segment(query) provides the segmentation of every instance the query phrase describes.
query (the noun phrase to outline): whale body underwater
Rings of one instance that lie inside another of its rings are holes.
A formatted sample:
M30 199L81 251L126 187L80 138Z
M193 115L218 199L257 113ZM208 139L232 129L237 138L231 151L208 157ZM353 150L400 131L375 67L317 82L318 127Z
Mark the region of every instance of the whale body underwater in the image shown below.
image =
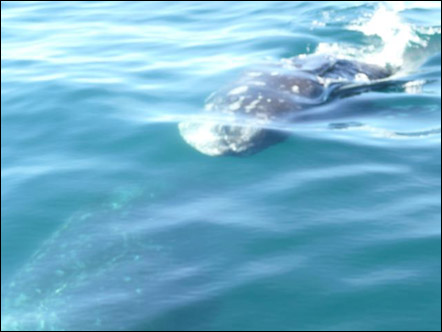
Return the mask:
M338 58L331 56L310 55L295 57L264 65L257 70L248 70L236 81L211 95L206 101L204 109L209 118L185 121L178 124L180 134L187 143L202 153L211 156L234 155L248 155L256 153L287 138L288 134L280 130L272 129L272 123L281 122L292 122L295 115L327 102L336 97L340 97L350 90L361 92L368 91L378 83L383 82L392 74L391 70L375 65L352 60Z

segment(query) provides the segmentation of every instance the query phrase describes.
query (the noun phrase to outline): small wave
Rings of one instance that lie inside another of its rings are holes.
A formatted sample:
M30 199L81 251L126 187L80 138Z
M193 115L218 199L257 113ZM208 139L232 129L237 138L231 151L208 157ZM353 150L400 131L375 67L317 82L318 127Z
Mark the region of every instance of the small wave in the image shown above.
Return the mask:
M217 124L229 126L252 127L258 127L267 130L275 131L288 134L308 134L320 132L324 133L338 131L342 132L346 131L350 133L355 131L368 133L371 137L394 139L425 139L431 137L436 137L441 135L441 127L436 128L422 129L410 131L397 131L370 125L355 121L343 122L310 122L302 123L278 121L266 122L261 122L256 119L246 117L236 118L214 113L215 114L170 115L151 117L142 121L145 123L153 124L164 123L177 124L183 122L191 122Z
M349 123L334 123L329 125L329 129L334 130L362 131L372 134L372 136L381 138L398 139L424 139L430 137L437 136L441 135L441 127L420 130L414 131L395 131L363 124L355 122L351 122Z

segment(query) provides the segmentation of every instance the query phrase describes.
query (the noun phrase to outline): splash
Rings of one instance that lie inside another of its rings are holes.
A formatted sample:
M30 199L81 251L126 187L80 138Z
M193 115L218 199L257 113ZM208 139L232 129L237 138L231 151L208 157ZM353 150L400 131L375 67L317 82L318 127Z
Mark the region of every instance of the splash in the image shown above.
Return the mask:
M348 44L332 43L319 43L315 53L322 54L333 54L345 58L358 58L365 62L374 64L385 67L390 67L394 69L415 67L420 64L413 64L407 63L407 59L412 57L407 53L428 48L434 53L435 48L440 51L440 26L436 27L417 27L407 22L401 17L401 13L405 10L412 8L440 8L440 3L419 2L419 4L408 3L401 1L386 1L379 4L374 11L363 14L359 17L348 24L345 29L361 32L368 39L367 46L357 47ZM436 46L428 44L431 42L429 36L439 35ZM421 56L420 59L425 58Z

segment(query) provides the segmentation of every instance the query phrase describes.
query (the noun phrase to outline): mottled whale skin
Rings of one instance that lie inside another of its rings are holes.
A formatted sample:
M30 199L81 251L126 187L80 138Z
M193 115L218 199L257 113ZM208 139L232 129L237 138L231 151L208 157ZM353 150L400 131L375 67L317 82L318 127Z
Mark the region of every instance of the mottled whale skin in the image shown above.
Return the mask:
M263 65L257 70L246 71L239 79L232 84L212 94L207 100L205 106L205 111L210 113L209 120L198 120L182 122L178 124L180 133L186 142L202 153L212 156L233 155L249 155L257 152L286 138L286 134L279 131L269 129L268 124L277 121L289 121L292 115L325 102L341 91L347 86L367 86L390 75L390 71L378 66L350 60L327 56L310 55L284 59L279 62Z

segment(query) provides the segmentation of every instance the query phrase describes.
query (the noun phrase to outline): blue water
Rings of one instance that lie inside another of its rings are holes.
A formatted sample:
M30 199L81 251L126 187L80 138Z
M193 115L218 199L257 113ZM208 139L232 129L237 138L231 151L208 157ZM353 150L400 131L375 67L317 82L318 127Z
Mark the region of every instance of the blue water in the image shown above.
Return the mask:
M441 330L441 2L301 1L268 1L34 2L1 2L1 330ZM176 124L201 113L206 97L231 81L252 65L303 54L325 53L365 61L394 69L400 86L382 91L370 91L330 102L308 123L285 124L293 135L287 140L249 157L211 157L199 153L183 141Z

